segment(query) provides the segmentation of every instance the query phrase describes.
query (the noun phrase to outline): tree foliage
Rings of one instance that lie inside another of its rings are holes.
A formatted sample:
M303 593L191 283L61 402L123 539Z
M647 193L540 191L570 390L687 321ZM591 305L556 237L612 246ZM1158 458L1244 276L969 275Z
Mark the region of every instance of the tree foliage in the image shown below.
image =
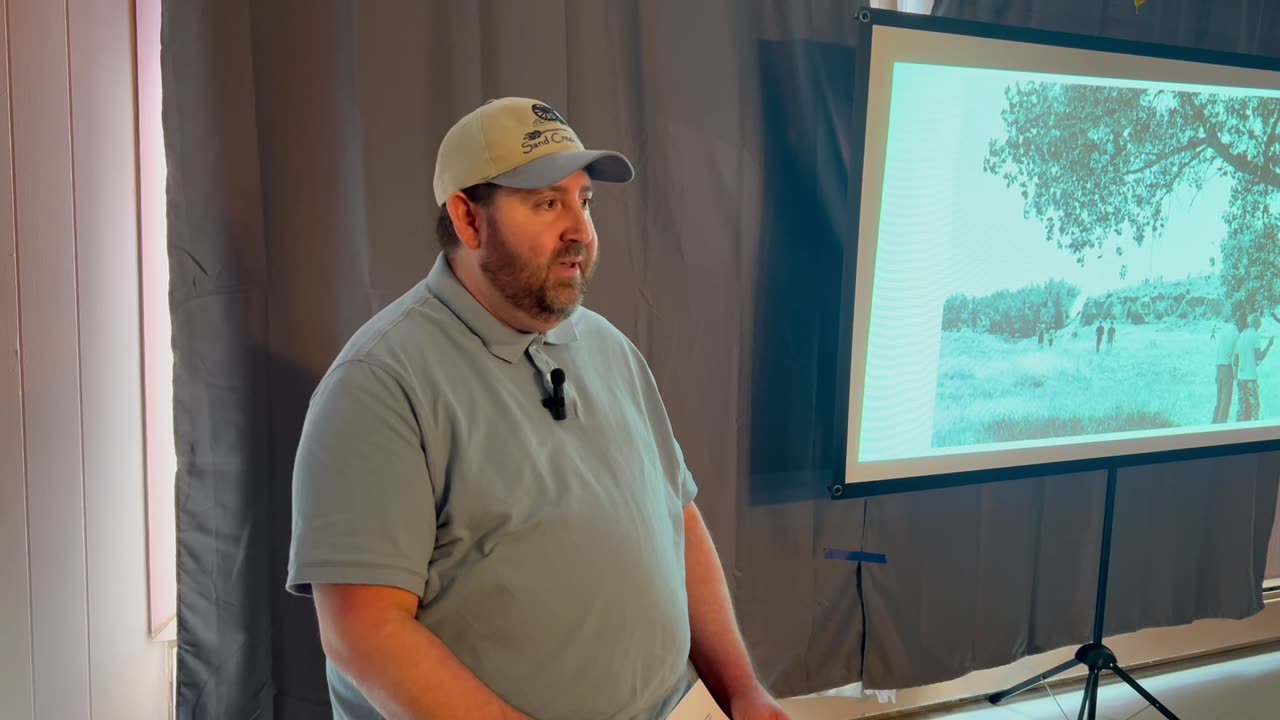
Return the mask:
M1080 288L1064 281L1053 279L1047 282L1014 290L1002 290L987 296L973 297L963 294L952 295L944 302L942 325L944 331L970 330L1002 335L1012 338L1026 338L1035 336L1041 328L1055 330L1060 329L1067 323L1066 313L1080 295Z
M1232 229L1222 243L1222 282L1227 300L1234 306L1242 306L1256 312L1280 306L1280 223L1269 203L1276 193L1268 187L1250 183L1238 183L1233 189L1231 208L1227 214L1227 226Z
M1170 197L1176 188L1200 190L1211 176L1225 177L1233 186L1226 215L1228 236L1222 239L1221 278L1230 298L1245 300L1254 308L1280 302L1280 270L1277 266L1275 205L1280 196L1280 99L1236 94L1191 93L1168 90L1033 82L1014 84L1006 89L1006 105L1002 115L1007 137L990 142L983 169L1022 191L1025 217L1043 222L1048 241L1073 253L1082 266L1090 256L1100 257L1109 248L1122 255L1125 235L1139 246L1165 229Z

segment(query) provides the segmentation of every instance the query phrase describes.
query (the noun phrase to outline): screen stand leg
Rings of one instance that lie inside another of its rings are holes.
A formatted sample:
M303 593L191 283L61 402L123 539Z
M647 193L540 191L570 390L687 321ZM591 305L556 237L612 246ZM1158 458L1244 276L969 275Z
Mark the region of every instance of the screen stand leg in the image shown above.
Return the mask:
M1114 653L1102 644L1117 476L1117 467L1113 465L1107 469L1107 481L1092 642L1078 648L1073 658L1044 673L988 697L990 704L997 704L1012 696L1079 665L1087 667L1089 671L1078 716L1079 720L1094 720L1097 712L1097 698L1100 676L1103 671L1110 671L1131 687L1168 720L1179 720L1176 716L1132 677L1120 667Z

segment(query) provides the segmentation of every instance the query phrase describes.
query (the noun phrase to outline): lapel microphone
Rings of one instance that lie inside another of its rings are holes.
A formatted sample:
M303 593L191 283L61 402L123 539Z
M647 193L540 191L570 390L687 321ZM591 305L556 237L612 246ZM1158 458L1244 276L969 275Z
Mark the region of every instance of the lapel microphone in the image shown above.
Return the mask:
M564 370L560 368L555 368L549 373L552 386L552 392L551 396L543 399L542 403L544 407L548 409L555 420L560 421L567 419L567 407L565 398L564 387L566 376Z

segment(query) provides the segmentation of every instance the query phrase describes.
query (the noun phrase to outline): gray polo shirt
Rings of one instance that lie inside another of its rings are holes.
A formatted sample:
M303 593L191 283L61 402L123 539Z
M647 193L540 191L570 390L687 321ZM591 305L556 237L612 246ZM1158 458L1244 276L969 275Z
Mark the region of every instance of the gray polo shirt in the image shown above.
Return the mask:
M287 587L306 596L312 583L374 584L401 588L420 596L418 617L479 679L513 706L539 720L595 720L663 717L690 685L688 610L684 570L683 510L696 492L649 368L637 349L610 322L583 307L545 336L516 332L487 312L458 281L441 255L426 279L370 320L354 335L321 381L311 401L296 458L293 493L293 531ZM379 718L354 685L330 664L328 675L336 719ZM557 422L540 402L550 391L549 372L557 366L565 371L568 419Z

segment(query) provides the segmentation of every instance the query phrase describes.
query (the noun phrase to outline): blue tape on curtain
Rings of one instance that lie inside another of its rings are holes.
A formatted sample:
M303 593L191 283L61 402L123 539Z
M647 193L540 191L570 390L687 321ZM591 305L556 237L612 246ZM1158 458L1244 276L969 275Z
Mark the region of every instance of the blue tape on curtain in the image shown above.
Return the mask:
M882 564L887 564L887 559L885 554L879 553L870 553L857 551L841 550L828 548L824 550L823 557L826 559L831 559Z

